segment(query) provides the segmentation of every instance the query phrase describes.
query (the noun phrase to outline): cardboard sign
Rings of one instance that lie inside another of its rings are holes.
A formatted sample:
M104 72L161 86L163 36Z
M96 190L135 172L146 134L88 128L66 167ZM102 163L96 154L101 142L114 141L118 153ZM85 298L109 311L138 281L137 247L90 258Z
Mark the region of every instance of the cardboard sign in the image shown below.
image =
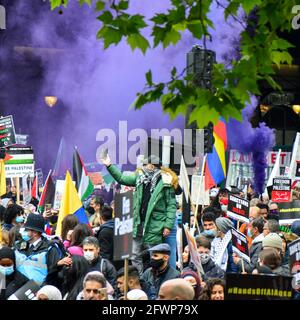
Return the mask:
M33 177L34 175L34 153L32 147L8 147L6 150L5 166L6 174L6 178L22 177L27 174Z
M293 200L295 201L288 202L278 203L279 215L279 223L282 224L292 224L294 221L299 220L300 220L300 200Z
M115 208L114 231L114 260L117 261L132 257L133 228L133 191L128 191L128 192L116 194L115 197L115 202L114 206Z
M248 248L248 244L247 237L242 233L235 229L233 229L231 230L232 234L232 247L234 252L238 254L238 255L249 263L250 263L250 260Z
M31 199L31 183L30 176L28 175L24 175L26 176L22 177L22 185L23 197L23 201L25 205L30 203Z
M204 271L201 262L200 256L197 250L197 247L195 239L191 233L189 232L188 225L186 224L183 226L188 244L191 260L195 266L199 275L203 275L204 273Z
M11 115L9 116L0 118L0 147L5 147L16 144L15 130L13 121L13 117Z
M16 140L16 144L27 145L28 141L28 139L29 135L25 134L16 134L15 136Z
M273 179L272 196L272 201L279 203L280 202L289 202L291 199L291 179L286 178L282 177L278 177L280 178L275 178Z
M59 210L60 208L61 203L65 186L65 180L56 180L56 185L54 198L53 209L55 210ZM73 181L74 186L75 185L75 181Z
M289 254L290 264L291 273L294 274L299 272L300 270L300 239L298 239L289 244L288 245Z
M192 204L196 205L198 199L198 205L210 205L209 190L205 191L205 177L202 177L201 190L199 191L200 188L201 176L195 175L192 176L192 181L191 194ZM198 198L198 194L200 191L200 193Z
M249 201L242 198L237 197L236 195L230 194L229 195L228 201L227 215L232 218L238 220L249 223L249 212L250 208Z
M226 287L225 300L292 300L292 277L287 276L269 275L238 274L232 273L228 273L226 276Z
M14 294L10 296L7 300L37 300L35 299L35 295L39 290L40 288L38 284L37 284L32 280L30 280L23 286L17 290Z

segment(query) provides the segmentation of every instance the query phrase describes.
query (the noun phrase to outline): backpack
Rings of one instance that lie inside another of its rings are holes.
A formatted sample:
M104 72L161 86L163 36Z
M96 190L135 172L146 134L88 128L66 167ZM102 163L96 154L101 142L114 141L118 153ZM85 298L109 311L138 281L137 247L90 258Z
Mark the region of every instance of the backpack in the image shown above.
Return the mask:
M59 260L63 259L64 257L68 256L68 254L62 242L59 238L55 237L56 238L49 239L49 242L50 246L56 249L59 256Z

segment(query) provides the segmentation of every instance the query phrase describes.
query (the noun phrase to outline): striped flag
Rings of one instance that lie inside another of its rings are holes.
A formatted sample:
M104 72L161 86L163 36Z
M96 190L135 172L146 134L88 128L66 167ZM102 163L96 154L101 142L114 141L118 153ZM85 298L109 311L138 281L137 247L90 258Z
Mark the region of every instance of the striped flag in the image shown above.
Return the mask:
M41 195L40 200L38 206L38 210L41 214L44 211L46 203L47 204L51 204L52 206L54 202L55 192L55 185L52 178L52 170L50 170L48 175L46 179L42 194Z
M0 161L0 196L4 195L5 193L6 195L6 179L5 166L4 161L2 158Z
M31 193L31 197L36 199L39 200L39 194L38 191L39 193L38 189L39 191L38 181L37 172L36 174L32 185Z
M70 173L67 171L66 175L64 192L62 198L61 206L59 212L57 224L56 235L61 236L62 222L65 217L70 214L75 214L81 224L82 223L89 224L88 218L84 209L81 201L78 195L76 188L73 183Z
M208 153L207 156L205 171L205 190L209 189L225 180L226 176L226 164L225 153L227 146L227 139L226 124L224 120L220 120L215 126L214 124L213 135L215 140L212 153Z
M82 201L88 198L89 195L93 193L94 189L94 187L89 176L88 175L86 169L77 149L75 149L73 156L73 180L75 180L77 191L78 189L78 194L80 198Z
M298 131L294 142L291 160L288 173L288 178L292 179L292 181L293 185L295 180L300 180L300 175L299 171L300 165L299 167L300 159L300 147L299 149L300 141L300 134Z

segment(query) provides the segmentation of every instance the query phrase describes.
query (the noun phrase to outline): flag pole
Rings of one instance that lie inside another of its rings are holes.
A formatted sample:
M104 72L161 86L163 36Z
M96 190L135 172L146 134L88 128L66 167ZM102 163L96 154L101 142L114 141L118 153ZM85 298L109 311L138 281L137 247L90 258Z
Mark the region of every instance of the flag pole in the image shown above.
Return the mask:
M17 177L16 180L17 197L17 203L19 206L20 202L20 181L19 179L21 178Z
M243 258L241 258L242 267L242 271L244 274L245 271Z
M124 300L129 300L127 299L128 287L128 264L129 266L128 262L128 258L125 258L124 263L124 284L125 282L124 291Z
M197 217L198 209L198 205L200 200L200 196L202 187L202 182L204 174L204 170L206 161L207 154L205 154L203 159L201 171L201 176L199 188L197 193L196 206L194 216ZM193 229L195 229L195 226L196 220L195 218ZM198 231L200 235L198 221L197 222L198 230Z

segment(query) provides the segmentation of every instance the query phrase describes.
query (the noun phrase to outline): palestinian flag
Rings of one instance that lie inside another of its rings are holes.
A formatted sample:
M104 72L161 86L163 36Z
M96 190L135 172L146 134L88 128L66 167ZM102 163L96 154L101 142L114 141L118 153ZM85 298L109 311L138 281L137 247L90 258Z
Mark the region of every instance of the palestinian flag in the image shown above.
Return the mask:
M77 190L78 190L78 194L81 200L82 201L86 199L89 195L93 193L94 189L94 187L87 173L86 169L77 149L75 149L73 156L73 180L75 181Z
M43 190L38 206L38 210L41 214L45 209L46 204L50 204L53 205L55 194L55 185L52 178L52 170L50 170L46 180L45 183Z
M38 190L39 192L38 179L37 174L36 174L32 185L31 192L31 197L36 199L39 200L39 195Z

